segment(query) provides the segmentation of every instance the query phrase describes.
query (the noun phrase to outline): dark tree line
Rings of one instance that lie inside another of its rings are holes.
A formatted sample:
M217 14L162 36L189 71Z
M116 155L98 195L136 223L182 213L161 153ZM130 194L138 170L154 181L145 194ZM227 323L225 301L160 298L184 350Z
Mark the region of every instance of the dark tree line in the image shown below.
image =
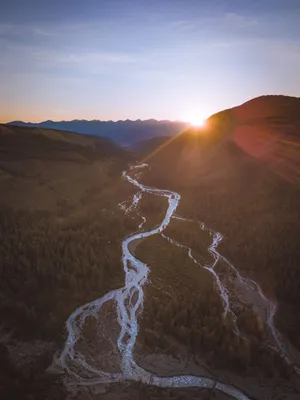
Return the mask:
M7 209L0 216L0 251L2 256L0 289L0 313L2 321L24 337L35 337L53 338L59 336L66 317L76 306L99 297L109 289L123 285L124 278L121 262L121 249L120 242L129 230L135 228L135 223L125 219L121 211L111 212L96 211L80 218L56 224L45 212L17 212Z
M123 212L114 206L104 210L90 207L79 214L65 219L44 211L15 211L11 208L1 209L0 216L0 315L3 331L12 334L12 340L30 343L35 340L42 340L56 344L54 347L58 352L65 339L65 322L70 313L77 307L89 301L95 300L110 290L124 285L124 275L121 258L121 240L130 232L136 230L136 221L125 217ZM29 366L17 366L9 355L9 348L0 338L1 365L0 372L0 394L3 398L46 399L64 399L65 395L57 376L46 374L45 369L52 363L53 352L48 351L36 357Z

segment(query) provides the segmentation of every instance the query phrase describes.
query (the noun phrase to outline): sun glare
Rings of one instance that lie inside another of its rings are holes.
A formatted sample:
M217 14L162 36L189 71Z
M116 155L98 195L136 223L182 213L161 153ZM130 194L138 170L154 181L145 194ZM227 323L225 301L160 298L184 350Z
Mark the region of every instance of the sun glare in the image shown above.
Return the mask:
M190 121L191 125L200 127L205 125L205 119L201 118L197 118L193 119Z
M202 116L195 113L195 115L191 115L187 116L184 120L192 125L192 126L197 127L203 127L205 124L206 119Z

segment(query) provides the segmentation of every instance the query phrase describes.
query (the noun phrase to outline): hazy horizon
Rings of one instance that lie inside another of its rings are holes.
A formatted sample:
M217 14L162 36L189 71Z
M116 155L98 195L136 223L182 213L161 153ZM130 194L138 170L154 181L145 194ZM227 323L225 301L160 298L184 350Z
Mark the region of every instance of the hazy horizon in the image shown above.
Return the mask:
M191 0L184 2L177 0L160 2L156 0L150 1L90 0L84 3L78 0L61 2L57 0L46 4L35 0L27 1L26 8L21 0L12 0L4 6L0 16L1 71L0 122L18 120L34 122L49 120L97 119L102 120L150 119L178 121L188 121L196 117L205 118L218 111L232 107L264 94L282 94L300 97L300 28L298 23L300 16L300 3L294 0L285 0L241 3L235 0L227 4L223 1Z
M120 121L124 122L129 121L133 122L142 121L142 122L147 121L153 120L159 122L168 121L166 122L181 123L190 122L188 121L179 120L159 119L153 118L139 119L141 118L133 119L128 118L124 119L106 120L99 119L97 118L93 119L77 118L73 118L75 119L65 120L67 119L60 120L56 120L48 119L36 121L16 120L17 119L4 122L0 122L0 123L17 122L32 123L36 123L36 124L48 121L57 122L61 122L68 121L72 122L73 121L85 121L89 122L93 121L106 122L120 122Z
M12 119L8 121L0 121L0 123L20 122L29 123L36 123L36 124L45 122L49 121L56 122L60 122L85 121L89 122L93 121L106 122L120 122L129 121L133 122L154 120L158 122L162 122L165 121L173 123L188 123L192 122L187 120L181 119L171 119L163 118L159 119L154 117L143 118L135 118L113 119L103 119L95 118L91 119L81 118L77 116L76 118L68 119L52 119L48 118L37 120L24 120ZM204 118L208 118L212 115L221 111L244 104L244 103L253 99L253 98L244 101L238 104L233 104L232 106L217 110L211 114L208 115ZM279 95L288 96L287 94L275 93L270 94L261 94L261 96L273 95ZM300 96L295 96L300 98Z

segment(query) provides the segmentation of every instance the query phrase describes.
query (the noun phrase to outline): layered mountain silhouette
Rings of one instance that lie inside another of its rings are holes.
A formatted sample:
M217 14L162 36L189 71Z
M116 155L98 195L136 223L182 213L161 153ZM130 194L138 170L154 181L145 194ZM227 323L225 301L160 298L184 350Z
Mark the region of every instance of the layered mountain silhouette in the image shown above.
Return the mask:
M20 121L14 121L9 123L9 125L33 127L37 127L45 129L54 129L61 130L110 138L122 146L133 146L138 142L160 136L173 136L186 129L189 124L177 121L174 122L165 120L159 121L152 119L143 121L141 120L131 121L133 120L117 121L104 121L94 120L90 121L84 120L62 121L55 122L50 120L39 123L28 123Z

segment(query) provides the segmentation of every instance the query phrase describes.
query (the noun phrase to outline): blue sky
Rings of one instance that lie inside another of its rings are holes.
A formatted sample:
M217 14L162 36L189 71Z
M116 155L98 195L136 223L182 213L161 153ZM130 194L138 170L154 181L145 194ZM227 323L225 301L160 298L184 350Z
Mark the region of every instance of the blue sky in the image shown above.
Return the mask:
M250 1L228 0L82 0L2 0L0 18L0 122L18 119L29 121L75 119L94 119L109 120L146 118L169 119L190 119L196 116L205 117L219 110L230 107L262 94L285 94L300 96L300 0L256 0Z

